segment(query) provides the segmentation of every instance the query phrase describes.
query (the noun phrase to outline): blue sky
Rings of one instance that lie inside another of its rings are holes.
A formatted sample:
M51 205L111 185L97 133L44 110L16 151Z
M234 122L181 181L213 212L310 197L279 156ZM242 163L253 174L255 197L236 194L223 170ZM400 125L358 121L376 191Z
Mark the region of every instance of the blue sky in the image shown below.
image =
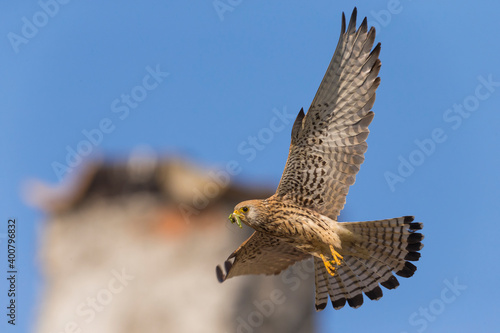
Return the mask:
M421 332L500 331L498 321L500 290L496 287L500 269L497 252L499 206L500 82L498 23L500 5L488 1L460 3L453 1L358 1L350 4L330 1L290 1L284 2L223 0L229 7L222 13L215 10L213 1L123 1L119 5L94 1L74 1L46 8L52 15L40 14L43 6L34 1L4 3L0 16L0 93L1 213L0 235L5 234L8 217L18 220L19 305L16 329L7 325L2 309L0 328L15 332L28 332L35 311L33 306L40 284L36 265L37 233L41 225L42 214L25 206L20 197L22 183L29 178L38 178L55 184L66 171L76 170L82 164L73 157L71 168L66 160L70 150L83 151L91 158L102 152L119 156L142 144L159 151L181 153L205 165L223 167L233 159L242 166L236 181L277 185L286 160L291 125L285 117L309 106L337 44L342 10L349 15L356 4L360 23L363 16L378 29L377 41L382 42L380 82L365 162L349 194L343 220L365 220L410 215L425 223L425 247L414 278L402 280L397 291L387 291L379 302L367 302L359 309L326 310L316 315L322 331ZM283 128L269 135L268 128L278 112L282 116ZM242 151L250 146L249 136L261 136L261 150ZM0 308L5 309L7 285L1 282ZM85 145L86 133L94 133L94 145ZM5 258L5 239L1 239L1 258ZM126 95L135 96L137 102L127 100ZM3 277L6 259L1 259Z

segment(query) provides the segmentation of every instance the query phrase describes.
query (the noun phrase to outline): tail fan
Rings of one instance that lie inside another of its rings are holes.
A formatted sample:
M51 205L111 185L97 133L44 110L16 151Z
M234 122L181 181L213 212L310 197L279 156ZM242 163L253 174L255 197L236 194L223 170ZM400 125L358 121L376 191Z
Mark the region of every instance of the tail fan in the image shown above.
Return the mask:
M417 268L411 261L418 261L421 256L419 252L423 247L422 241L424 236L416 231L423 228L423 223L413 222L414 216L405 216L403 217L383 220L360 222L346 222L341 225L359 237L359 242L356 247L368 250L361 255L344 255L343 263L336 268L334 277L328 273L321 259L315 257L316 310L321 311L326 307L329 295L334 309L340 309L347 303L354 308L360 307L363 303L363 292L370 300L377 300L384 296L379 284L388 289L394 289L399 286L399 282L392 272L399 276L407 278L412 276Z

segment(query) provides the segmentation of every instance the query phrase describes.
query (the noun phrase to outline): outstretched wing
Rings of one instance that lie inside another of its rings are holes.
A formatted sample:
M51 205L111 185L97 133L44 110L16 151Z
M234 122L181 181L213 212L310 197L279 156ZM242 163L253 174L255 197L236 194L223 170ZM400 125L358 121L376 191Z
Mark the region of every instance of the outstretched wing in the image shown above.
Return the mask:
M355 177L364 159L364 154L367 148L366 139L369 133L368 126L375 115L371 110L375 100L375 92L380 82L378 75L381 65L379 58L380 43L372 50L376 30L372 27L368 32L366 17L356 31L356 19L357 11L355 7L347 29L344 13L342 17L342 28L340 38L332 59L313 101L306 115L301 110L293 126L291 144L285 169L275 196L291 200L305 207L310 208L335 220L344 206L349 187L355 182Z
M216 272L219 282L222 282L229 278L240 275L255 274L265 274L270 275L279 273L296 262L309 258L309 254L300 251L279 239L260 232L254 232L237 250L232 253L224 263L225 274L220 266L216 266Z

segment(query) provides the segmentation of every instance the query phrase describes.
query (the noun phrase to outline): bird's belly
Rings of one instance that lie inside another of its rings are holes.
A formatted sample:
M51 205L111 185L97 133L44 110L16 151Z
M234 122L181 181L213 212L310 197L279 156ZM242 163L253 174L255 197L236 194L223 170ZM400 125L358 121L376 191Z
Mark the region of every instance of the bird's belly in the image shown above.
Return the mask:
M312 255L318 257L320 257L320 255L318 251L318 247L311 244L298 244L300 245L295 244L295 247L300 250L304 252Z
M301 251L312 255L316 257L320 257L320 254L329 253L329 244L324 242L315 234L303 235L305 234L295 234L293 235L289 235L284 237L281 235L280 239L288 243Z
M313 256L317 257L321 257L321 254L329 256L330 255L330 251L329 246L331 244L316 242L310 242L312 243L305 242L307 243L297 244L298 243L293 244L296 248Z
M342 250L341 241L338 232L342 232L341 231L337 222L330 220L311 219L309 220L299 219L295 220L289 218L284 221L281 221L268 225L269 229L266 231L276 237L279 238L300 250L319 258L321 254L326 255L330 255L330 245L337 249Z

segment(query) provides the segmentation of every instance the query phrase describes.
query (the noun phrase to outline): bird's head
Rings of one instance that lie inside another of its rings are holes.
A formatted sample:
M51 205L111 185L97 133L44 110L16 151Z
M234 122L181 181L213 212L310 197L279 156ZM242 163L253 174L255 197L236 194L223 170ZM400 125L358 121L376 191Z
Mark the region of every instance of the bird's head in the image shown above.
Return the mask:
M234 212L228 216L232 224L237 223L240 228L242 227L242 223L254 228L265 220L264 216L265 214L265 209L263 206L263 200L247 200L249 201L244 201L235 206Z

